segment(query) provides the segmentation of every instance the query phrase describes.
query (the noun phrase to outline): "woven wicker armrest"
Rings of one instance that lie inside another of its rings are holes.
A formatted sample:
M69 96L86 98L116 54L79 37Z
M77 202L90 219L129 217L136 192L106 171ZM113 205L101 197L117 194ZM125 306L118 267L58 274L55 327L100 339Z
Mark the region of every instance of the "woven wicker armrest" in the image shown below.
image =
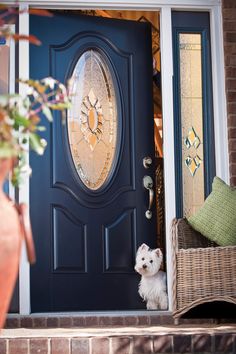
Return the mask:
M178 248L179 249L198 248L215 247L218 245L217 244L209 240L200 233L193 229L188 222L186 218L181 218L183 219L175 219L175 224L176 240Z
M174 269L175 277L173 285L173 295L175 296L173 314L175 318L179 317L190 309L205 302L214 301L226 301L236 304L236 246L231 246L227 247L215 247L191 249L180 249L176 254L175 271Z

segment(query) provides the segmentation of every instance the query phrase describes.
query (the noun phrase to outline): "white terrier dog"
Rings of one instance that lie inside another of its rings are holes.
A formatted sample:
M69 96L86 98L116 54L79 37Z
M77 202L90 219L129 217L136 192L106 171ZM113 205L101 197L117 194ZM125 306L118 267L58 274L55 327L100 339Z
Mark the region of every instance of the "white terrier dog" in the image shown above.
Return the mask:
M147 304L146 303L147 309L153 310L156 309L166 310L168 305L168 300L166 286L166 273L160 270L161 262L162 264L163 256L161 250L157 248L153 250L149 248L146 244L142 244L138 249L136 257L136 261L135 270L142 276L141 280L139 284L139 294Z

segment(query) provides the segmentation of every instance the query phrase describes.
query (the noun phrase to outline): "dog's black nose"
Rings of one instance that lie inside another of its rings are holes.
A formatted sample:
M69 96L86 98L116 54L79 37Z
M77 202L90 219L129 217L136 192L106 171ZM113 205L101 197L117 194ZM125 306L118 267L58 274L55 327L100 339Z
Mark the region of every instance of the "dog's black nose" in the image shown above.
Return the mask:
M143 266L143 269L146 269L147 267L147 265L145 263Z

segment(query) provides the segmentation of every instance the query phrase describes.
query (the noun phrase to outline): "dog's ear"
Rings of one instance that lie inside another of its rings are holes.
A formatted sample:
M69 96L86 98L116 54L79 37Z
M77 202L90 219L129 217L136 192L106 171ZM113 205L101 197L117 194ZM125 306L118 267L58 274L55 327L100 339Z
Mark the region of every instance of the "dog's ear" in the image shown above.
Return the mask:
M158 255L156 256L160 257L158 258L163 257L162 251L158 248L153 251Z
M144 243L138 248L138 252L146 250L147 252L149 250L149 246L148 246Z

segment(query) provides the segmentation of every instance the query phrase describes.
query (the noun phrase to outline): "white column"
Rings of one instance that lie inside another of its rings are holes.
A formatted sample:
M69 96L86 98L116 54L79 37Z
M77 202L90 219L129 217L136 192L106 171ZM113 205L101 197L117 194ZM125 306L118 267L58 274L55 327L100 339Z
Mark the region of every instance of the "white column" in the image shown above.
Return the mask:
M169 301L169 310L172 310L172 293L171 288L172 284L171 241L170 226L172 219L176 216L175 197L175 176L174 153L174 138L173 105L173 87L172 83L173 71L172 42L172 32L171 11L171 7L165 7L161 9L160 40L161 38L161 63L162 85L162 103L163 125L163 139L164 161L164 174L165 196L166 236L167 267L167 281Z
M20 314L26 315L30 313L30 269L29 264L27 260L26 251L25 245L23 245L22 252L20 267L19 272L19 300ZM24 79L29 79L29 45L28 41L19 41L19 78ZM23 202L29 205L29 178L27 177L21 185L19 191L19 203ZM29 17L28 13L24 13L19 16L19 33L27 35L29 34ZM19 84L19 93L24 95L26 91L25 85ZM19 9L27 9L27 7L22 5Z
M216 171L216 175L223 179L227 183L229 183L229 164L228 143L227 120L226 98L225 87L224 53L223 44L223 32L222 19L221 6L217 6L211 9L211 37L212 59L212 69L213 91L214 126L215 136L215 149Z

